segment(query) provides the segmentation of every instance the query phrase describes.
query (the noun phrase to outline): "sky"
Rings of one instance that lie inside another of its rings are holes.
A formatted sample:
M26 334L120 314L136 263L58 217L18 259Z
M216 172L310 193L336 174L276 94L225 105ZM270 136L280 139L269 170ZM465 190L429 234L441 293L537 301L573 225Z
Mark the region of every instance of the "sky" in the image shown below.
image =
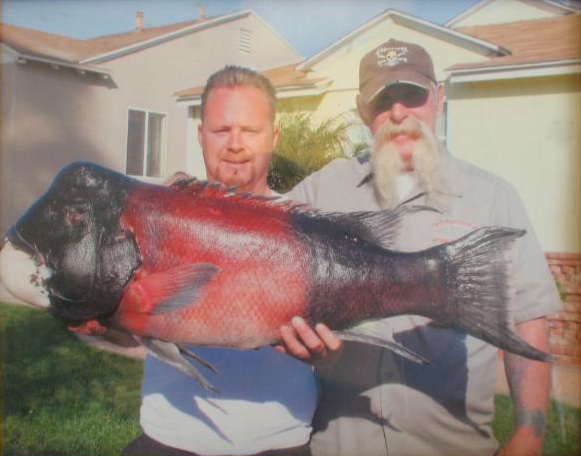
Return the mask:
M155 26L190 20L197 18L200 5L204 5L206 17L249 9L254 11L305 58L310 57L386 10L392 8L437 23L442 24L474 5L480 0L2 0L2 22L81 39L131 31L134 26L135 11L144 11L144 26Z

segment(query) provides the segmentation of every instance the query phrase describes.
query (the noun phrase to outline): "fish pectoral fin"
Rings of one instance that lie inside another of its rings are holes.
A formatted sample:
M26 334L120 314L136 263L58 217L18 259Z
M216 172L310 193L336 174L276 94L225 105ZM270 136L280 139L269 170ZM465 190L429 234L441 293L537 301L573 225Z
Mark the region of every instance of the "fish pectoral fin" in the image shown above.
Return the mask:
M348 329L335 332L344 340L369 344L388 349L401 356L409 360L422 365L432 365L430 361L414 352L396 341L391 333L386 334L384 331L380 331L370 326L368 327L363 325L355 329Z
M196 305L200 298L202 289L206 284L210 282L219 269L217 266L209 263L195 263L177 267L165 271L151 274L139 280L139 285L154 305L149 311L150 314L155 315L177 311Z
M154 356L164 362L172 366L188 375L198 382L203 388L212 393L219 394L220 391L205 379L192 364L188 362L184 355L188 356L199 362L205 367L217 373L216 368L196 354L181 347L173 343L163 341L158 339L148 338L138 338L140 343Z
M196 353L186 348L185 346L181 345L177 345L178 348L182 354L191 358L205 367L215 373L218 373L218 369L209 362L207 361L201 357Z

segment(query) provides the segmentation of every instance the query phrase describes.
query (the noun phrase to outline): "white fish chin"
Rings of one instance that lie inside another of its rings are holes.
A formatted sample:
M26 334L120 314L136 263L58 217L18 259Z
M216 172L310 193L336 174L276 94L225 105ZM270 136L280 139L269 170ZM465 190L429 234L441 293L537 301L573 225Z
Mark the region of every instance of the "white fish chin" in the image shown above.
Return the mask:
M50 303L48 293L44 285L44 281L51 276L51 270L45 266L39 266L30 255L23 251L16 249L8 240L0 251L0 281L9 292L17 298L36 307L45 308L49 307Z

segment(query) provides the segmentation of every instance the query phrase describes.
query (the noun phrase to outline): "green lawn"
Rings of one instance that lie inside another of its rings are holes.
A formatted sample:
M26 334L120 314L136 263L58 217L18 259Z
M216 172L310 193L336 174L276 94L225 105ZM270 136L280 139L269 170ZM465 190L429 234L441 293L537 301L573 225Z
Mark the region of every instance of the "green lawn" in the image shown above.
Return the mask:
M142 371L142 362L94 349L81 342L58 321L44 312L22 307L0 304L0 338L2 358L2 408L3 412L2 431L3 456L117 456L121 448L139 433L138 417L139 401L139 389ZM553 401L549 417L549 430L545 447L545 456L576 456L581 454L581 411ZM496 436L502 442L510 435L513 417L510 398L500 395L496 397L497 415L493 427Z
M140 361L123 357L92 348L81 342L58 321L46 313L32 309L0 304L1 337L3 360L2 364L3 398L3 456L117 456L122 447L139 433L138 414L140 399L139 394L142 366Z

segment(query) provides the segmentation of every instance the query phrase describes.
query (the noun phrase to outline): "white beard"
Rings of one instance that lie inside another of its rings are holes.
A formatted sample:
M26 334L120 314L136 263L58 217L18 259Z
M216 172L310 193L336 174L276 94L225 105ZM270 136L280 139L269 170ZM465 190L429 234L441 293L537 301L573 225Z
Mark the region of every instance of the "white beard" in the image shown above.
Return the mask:
M441 156L440 145L436 137L425 123L412 117L410 117L400 124L387 123L377 132L374 138L374 146L371 161L374 178L374 189L379 205L384 209L396 207L401 201L397 186L397 177L407 172L412 173L419 184L427 193L428 198L435 203L441 203L446 192L446 185L441 164ZM404 134L417 137L412 156L411 168L402 162L397 148L391 140L400 134Z

